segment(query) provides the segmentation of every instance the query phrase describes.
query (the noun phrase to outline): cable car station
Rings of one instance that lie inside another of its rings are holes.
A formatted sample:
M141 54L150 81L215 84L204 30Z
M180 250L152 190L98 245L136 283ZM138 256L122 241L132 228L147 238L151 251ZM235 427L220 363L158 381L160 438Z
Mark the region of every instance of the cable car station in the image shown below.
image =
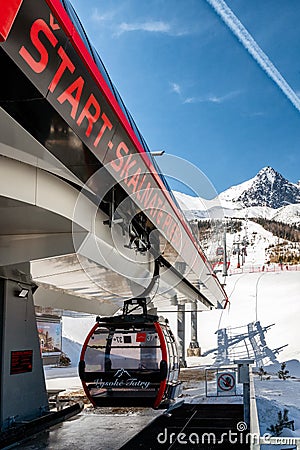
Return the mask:
M97 319L82 348L79 366L79 374L87 397L96 407L140 405L153 408L166 408L178 397L181 387L178 381L179 366L184 363L184 304L191 303L194 314L191 340L195 345L197 311L224 307L229 299L214 273L139 130L108 75L98 52L88 40L74 9L67 0L9 0L1 3L0 22L0 54L2 73L0 104L0 319L1 325L0 344L1 366L0 397L0 431L5 434L19 423L39 420L50 414L36 324L34 305L94 314ZM178 329L173 331L158 311L172 306L178 308ZM175 341L174 334L178 334L179 354Z

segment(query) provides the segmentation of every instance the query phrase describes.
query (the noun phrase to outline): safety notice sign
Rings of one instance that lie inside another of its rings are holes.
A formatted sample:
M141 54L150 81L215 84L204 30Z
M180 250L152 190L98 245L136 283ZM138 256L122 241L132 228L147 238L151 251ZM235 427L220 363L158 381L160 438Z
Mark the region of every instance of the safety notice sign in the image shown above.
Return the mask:
M226 372L218 373L217 378L217 389L218 395L235 395L236 393L236 376L235 372L227 371L229 372Z

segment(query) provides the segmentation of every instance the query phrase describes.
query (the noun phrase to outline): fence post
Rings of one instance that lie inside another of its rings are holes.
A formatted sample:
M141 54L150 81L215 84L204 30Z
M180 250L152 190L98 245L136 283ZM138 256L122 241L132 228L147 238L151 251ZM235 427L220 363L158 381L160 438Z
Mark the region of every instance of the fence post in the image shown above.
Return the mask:
M244 417L244 421L247 425L249 431L250 429L250 385L249 366L254 363L254 360L248 359L243 359L241 360L235 360L234 363L238 365L238 383L243 383L243 395Z

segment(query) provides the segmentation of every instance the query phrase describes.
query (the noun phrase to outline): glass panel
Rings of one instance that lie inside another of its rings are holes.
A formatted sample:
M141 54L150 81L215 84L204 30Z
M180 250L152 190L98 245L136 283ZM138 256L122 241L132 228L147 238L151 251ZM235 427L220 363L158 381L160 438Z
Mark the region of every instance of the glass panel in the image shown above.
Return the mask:
M149 152L149 150L147 146L146 147L145 142L132 116L128 110L128 116L130 124L132 128L135 133L136 136L140 142L144 149L144 150Z
M87 346L85 354L85 372L106 372L110 370L126 369L137 370L159 370L160 360L162 359L159 338L155 330L148 330L110 331L103 329L98 329L91 337Z
M179 364L177 348L174 336L170 328L166 327L162 327L165 337L168 351L169 359L169 382L176 382L178 378L179 374Z
M95 62L99 70L106 82L108 86L114 94L112 82L111 81L107 71L97 51L94 47L92 47L92 51L94 59Z
M76 29L84 43L85 43L86 47L91 54L92 55L90 43L83 27L73 7L69 1L65 0L62 1L64 7L66 10Z
M94 334L91 337L87 346L85 354L85 365L86 363L85 370L87 372L101 372L105 371L105 350L107 342L108 336L108 330L96 330Z
M125 116L130 123L129 114L127 108L126 108L124 103L116 87L113 84L113 92L116 99Z
M158 370L161 357L161 350L159 344L159 339L156 331L145 331L115 332L112 344L110 356L112 367L112 369L116 369L120 368L136 370Z

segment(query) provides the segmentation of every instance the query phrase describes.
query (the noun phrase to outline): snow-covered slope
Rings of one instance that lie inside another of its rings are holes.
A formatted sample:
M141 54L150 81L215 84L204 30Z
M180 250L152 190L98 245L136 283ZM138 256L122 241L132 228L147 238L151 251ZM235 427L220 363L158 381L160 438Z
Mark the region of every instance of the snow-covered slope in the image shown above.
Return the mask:
M300 204L290 204L292 205L287 205L278 209L274 212L273 219L279 222L283 222L291 225L294 224L300 224Z
M178 203L185 215L188 220L210 218L224 218L224 209L218 197L213 199L209 200L199 197L193 197L189 195L180 192L174 191L174 194Z
M233 186L229 188L223 192L218 196L220 201L224 208L235 209L240 209L244 207L243 203L238 200L243 194L245 191L246 193L248 189L250 189L255 180L255 177L251 178L251 179L244 182L238 185Z

